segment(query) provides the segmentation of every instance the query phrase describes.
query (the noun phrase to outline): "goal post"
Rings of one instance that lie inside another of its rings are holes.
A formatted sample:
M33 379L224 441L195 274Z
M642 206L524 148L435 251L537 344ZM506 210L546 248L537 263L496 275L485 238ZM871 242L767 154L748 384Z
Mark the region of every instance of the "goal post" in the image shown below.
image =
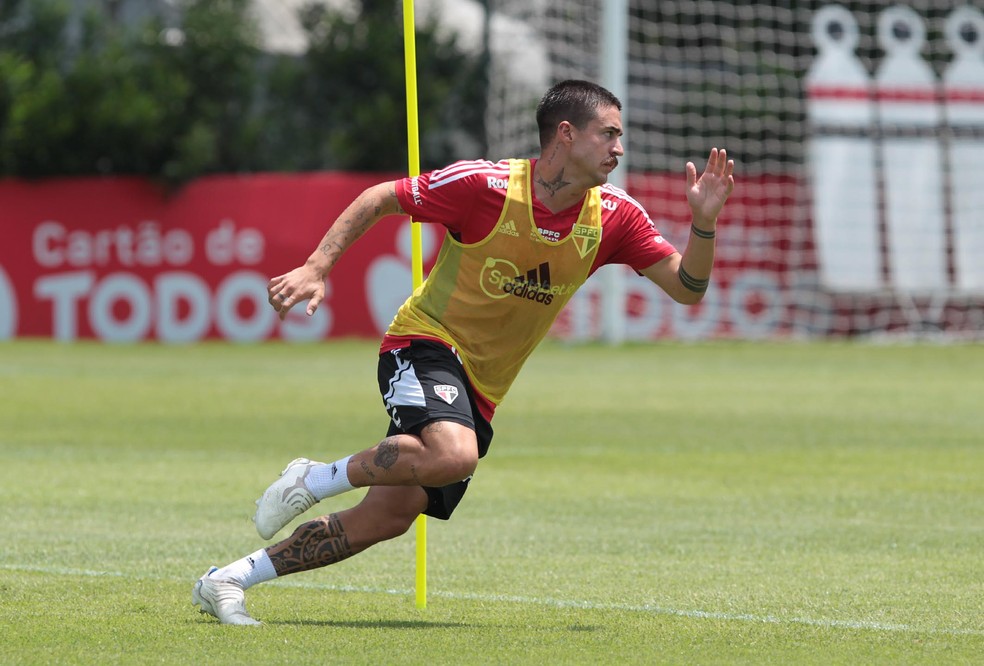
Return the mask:
M662 234L682 251L688 241L689 213L685 199L684 165L691 160L700 168L712 146L724 147L736 161L736 189L720 221L712 286L700 306L677 306L632 271L598 272L554 327L558 337L614 340L884 336L980 339L984 332L984 189L973 184L984 176L984 12L962 0L913 0L902 6L877 1L781 3L570 0L564 3L489 0L492 62L487 129L490 159L536 154L538 149L531 111L547 86L564 78L587 78L612 88L623 102L626 154L615 182L646 207ZM624 62L626 86L618 91L617 66Z
M609 0L602 17L603 34L601 44L601 83L626 105L628 84L627 72L628 36L628 0ZM608 344L619 344L625 341L625 272L622 266L613 265L602 267L600 276L603 287L601 325L602 337ZM613 171L608 182L625 189L625 168ZM623 111L623 124L631 110L625 105ZM622 136L623 146L628 142L628 137Z

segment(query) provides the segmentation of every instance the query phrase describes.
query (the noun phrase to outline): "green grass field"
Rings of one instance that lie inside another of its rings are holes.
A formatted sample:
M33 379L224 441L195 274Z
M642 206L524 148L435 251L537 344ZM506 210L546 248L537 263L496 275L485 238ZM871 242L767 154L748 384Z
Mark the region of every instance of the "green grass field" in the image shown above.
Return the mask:
M15 342L0 345L0 663L355 664L968 664L984 662L984 346L877 346L858 344L659 344L618 348L546 345L533 356L496 418L496 440L451 522L429 521L429 605L421 611L414 604L413 532L339 565L258 586L247 592L247 606L265 627L223 627L190 606L190 586L212 564L222 565L262 546L250 522L254 500L289 460L299 455L330 460L375 443L387 425L375 386L375 344L356 342L309 346L110 346ZM321 504L322 513L347 507L361 496L356 492Z

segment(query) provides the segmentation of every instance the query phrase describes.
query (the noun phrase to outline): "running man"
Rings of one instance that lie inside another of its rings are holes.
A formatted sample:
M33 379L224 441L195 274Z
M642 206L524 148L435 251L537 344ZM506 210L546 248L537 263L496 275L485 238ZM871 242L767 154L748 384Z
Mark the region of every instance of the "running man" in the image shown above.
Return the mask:
M325 279L344 252L384 216L407 215L418 221L442 225L447 229L436 264L424 284L400 308L382 341L378 367L379 387L389 419L388 433L377 445L328 463L295 458L258 500L254 521L259 535L267 540L319 501L356 488L370 488L361 502L352 508L304 522L286 540L258 550L220 569L213 567L193 585L193 603L225 624L260 624L246 612L244 589L268 580L333 564L406 532L420 514L447 520L463 496L479 461L490 449L493 415L523 365L570 297L600 265L625 263L660 287L675 301L690 305L702 300L712 272L717 218L734 186L734 164L723 151L713 147L700 176L692 162L686 165L686 197L693 215L689 239L682 255L661 235L642 206L607 180L623 154L621 104L608 90L589 82L570 80L551 87L535 111L541 147L539 159L458 162L440 170L372 186L359 195L336 220L305 264L268 281L269 302L282 318L301 302L311 316L325 297Z

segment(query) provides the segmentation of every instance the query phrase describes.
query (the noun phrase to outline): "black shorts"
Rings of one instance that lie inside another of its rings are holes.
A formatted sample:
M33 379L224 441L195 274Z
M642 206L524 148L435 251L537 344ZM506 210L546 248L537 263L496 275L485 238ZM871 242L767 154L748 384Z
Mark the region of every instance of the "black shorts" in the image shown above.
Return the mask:
M478 457L484 457L488 450L493 434L492 428L477 409L472 388L461 362L455 353L440 343L416 339L408 347L380 354L378 366L378 382L384 405L391 418L387 436L404 433L418 436L425 426L436 421L453 421L466 426L475 431L478 443ZM429 500L425 515L444 520L449 518L467 489L470 478L439 488L425 487Z

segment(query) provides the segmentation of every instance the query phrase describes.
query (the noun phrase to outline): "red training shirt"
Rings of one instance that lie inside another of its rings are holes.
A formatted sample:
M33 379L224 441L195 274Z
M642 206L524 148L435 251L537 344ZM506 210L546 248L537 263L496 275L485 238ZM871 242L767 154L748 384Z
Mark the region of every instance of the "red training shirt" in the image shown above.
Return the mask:
M507 159L496 163L485 160L458 161L442 169L396 181L396 195L402 208L416 222L441 224L462 244L472 244L483 240L495 229L504 205L509 174L509 163ZM603 230L600 244L589 275L605 264L625 264L637 271L642 271L676 252L674 246L660 234L645 209L622 189L606 183L601 188ZM560 240L570 233L581 211L582 201L555 214L539 201L531 187L533 216L541 235L552 240ZM409 338L386 335L380 350L384 352L406 346ZM495 406L478 392L474 391L481 414L490 422ZM536 160L530 160L532 174Z

